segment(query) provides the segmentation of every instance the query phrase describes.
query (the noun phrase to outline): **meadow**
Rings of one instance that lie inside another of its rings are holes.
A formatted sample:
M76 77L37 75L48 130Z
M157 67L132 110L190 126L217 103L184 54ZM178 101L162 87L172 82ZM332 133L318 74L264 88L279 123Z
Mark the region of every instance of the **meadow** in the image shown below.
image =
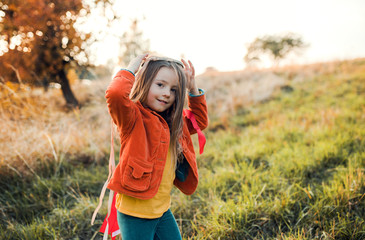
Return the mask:
M210 122L210 126L204 131L207 138L207 143L204 154L197 157L200 179L197 191L192 196L185 196L176 189L173 190L172 209L185 239L365 239L365 59L357 59L298 66L289 66L272 69L239 71L227 73L211 71L197 77L198 85L206 90ZM107 176L110 141L110 122L103 94L110 79L88 83L76 82L73 88L82 105L77 111L65 108L59 89L51 89L47 92L17 84L1 84L0 163L0 239L101 239L99 229L106 214L106 198L94 226L90 225L91 215L96 206L101 188ZM114 141L117 155L118 141ZM197 146L197 136L192 138Z

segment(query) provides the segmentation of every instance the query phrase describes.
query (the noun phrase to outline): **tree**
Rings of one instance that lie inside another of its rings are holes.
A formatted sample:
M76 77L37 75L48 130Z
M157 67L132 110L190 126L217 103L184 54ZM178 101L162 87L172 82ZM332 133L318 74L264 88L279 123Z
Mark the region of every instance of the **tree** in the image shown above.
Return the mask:
M137 56L146 52L149 51L150 45L149 40L145 40L143 37L143 33L138 27L139 19L134 19L130 27L129 31L125 32L120 40L120 44L121 48L120 53L121 51L120 56L118 60L120 66L127 66L130 61Z
M78 106L78 102L71 89L69 81L66 74L66 69L72 63L79 65L83 65L88 64L88 53L86 50L87 46L93 39L92 35L80 32L74 27L75 22L80 18L87 17L90 12L90 7L110 7L112 3L108 0L89 0L87 5L81 0L1 0L0 5L0 45L5 46L5 50L0 53L0 76L7 81L15 80L13 68L17 70L21 79L25 82L33 84L46 86L51 82L58 82L61 86L62 92L67 104L71 106Z
M256 61L260 61L263 56L267 55L273 59L274 65L278 65L279 61L285 58L292 52L296 50L302 49L308 46L307 44L303 42L302 38L292 33L288 33L282 36L278 35L267 35L263 37L257 37L254 41L249 44L247 49L247 53L244 58L245 61L248 65Z

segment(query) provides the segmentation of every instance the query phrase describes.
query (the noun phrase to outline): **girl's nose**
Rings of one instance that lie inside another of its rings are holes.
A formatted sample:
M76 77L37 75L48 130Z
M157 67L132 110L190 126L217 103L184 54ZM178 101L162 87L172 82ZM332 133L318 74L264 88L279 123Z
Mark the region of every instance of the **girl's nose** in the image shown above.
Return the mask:
M165 89L163 93L164 96L169 97L170 95L170 89L166 88Z

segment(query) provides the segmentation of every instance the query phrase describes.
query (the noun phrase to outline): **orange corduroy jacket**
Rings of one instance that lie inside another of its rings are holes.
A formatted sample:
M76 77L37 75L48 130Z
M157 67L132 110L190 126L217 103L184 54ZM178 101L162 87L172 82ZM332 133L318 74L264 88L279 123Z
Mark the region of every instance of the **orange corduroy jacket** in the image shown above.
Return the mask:
M110 115L118 128L121 143L120 160L107 187L112 190L121 193L140 199L150 199L157 193L162 177L169 146L170 136L168 124L159 114L148 108L143 107L139 101L135 102L130 100L129 95L135 79L133 74L125 70L121 70L115 76L106 91L106 99ZM189 119L184 115L183 124L183 133L180 142L183 149L183 153L189 165L188 174L185 181L180 181L176 177L173 184L185 194L190 195L194 193L198 184L198 172L194 148L192 142L190 135L196 132ZM208 124L207 106L205 96L188 97L189 108L193 113L200 129L205 129Z

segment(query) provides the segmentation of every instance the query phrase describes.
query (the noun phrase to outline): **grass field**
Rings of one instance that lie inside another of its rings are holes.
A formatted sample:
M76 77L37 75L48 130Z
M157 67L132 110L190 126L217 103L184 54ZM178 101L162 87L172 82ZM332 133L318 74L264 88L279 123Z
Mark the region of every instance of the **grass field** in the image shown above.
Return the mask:
M172 209L185 239L365 239L365 58L357 60L228 73L211 72L198 77L198 85L207 90L207 97L210 115L210 127L205 131L207 142L204 154L198 157L200 181L197 191L191 196L186 196L173 189ZM90 219L103 183L107 176L107 162L109 151L109 119L103 94L108 81L102 81L87 85L78 84L74 87L83 106L80 110L66 111L62 107L62 100L57 90L39 94L26 89L2 85L1 105L0 202L0 239L102 239L98 231L106 213L106 204L102 208L94 226L90 226Z

